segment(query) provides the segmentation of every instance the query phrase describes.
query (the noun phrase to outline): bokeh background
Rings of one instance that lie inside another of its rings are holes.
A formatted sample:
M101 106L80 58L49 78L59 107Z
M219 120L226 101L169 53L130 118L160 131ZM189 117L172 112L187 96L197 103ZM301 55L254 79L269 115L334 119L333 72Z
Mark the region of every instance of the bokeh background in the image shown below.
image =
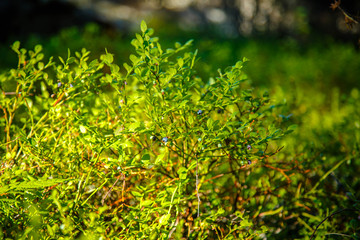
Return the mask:
M329 0L312 1L307 0L172 0L84 0L2 0L0 6L2 28L1 41L6 40L9 36L18 37L25 37L30 34L51 35L64 28L74 26L82 26L90 22L97 22L103 26L122 32L128 32L137 27L140 20L144 19L160 26L171 24L171 28L185 31L206 32L210 31L224 37L234 38L241 36L245 37L263 35L288 36L305 39L314 34L320 35L327 34L336 38L350 41L354 40L360 29L358 25L350 29L345 23L343 14L339 11L332 11L330 5L335 1ZM341 1L341 8L356 19L360 6L360 2L355 0Z

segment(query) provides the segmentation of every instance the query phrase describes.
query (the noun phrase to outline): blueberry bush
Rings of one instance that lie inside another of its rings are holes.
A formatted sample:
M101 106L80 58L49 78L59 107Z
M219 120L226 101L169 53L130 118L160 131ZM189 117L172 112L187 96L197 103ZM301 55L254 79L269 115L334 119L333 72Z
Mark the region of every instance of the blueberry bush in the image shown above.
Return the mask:
M34 50L25 50L17 41L11 47L17 56L17 66L0 74L0 155L1 159L0 180L0 237L12 239L269 239L341 239L346 236L359 240L359 181L356 177L360 145L359 124L359 90L355 87L346 95L335 87L328 93L320 92L316 83L311 87L298 81L281 82L282 76L272 72L299 75L313 73L290 69L295 60L286 62L288 71L275 71L276 66L256 72L262 78L269 77L272 82L281 84L267 91L252 88L245 73L248 60L244 58L233 65L217 72L219 56L227 57L232 54L209 53L209 61L200 61L199 57L207 57L200 52L191 50L192 40L182 44L177 42L167 49L153 35L154 31L142 21L139 32L131 42L134 49L126 63L106 50L98 57L91 55L78 40L74 48L82 50L61 52L59 57L46 57L41 45L36 45ZM253 61L257 68L262 69L261 61ZM71 30L64 35L79 36ZM225 53L229 46L220 46ZM343 76L352 76L349 71ZM52 39L57 45L59 39Z
M281 130L273 115L274 104L270 106L268 92L256 96L245 82L246 76L243 71L246 58L232 66L218 71L218 75L205 83L195 73L194 66L197 60L197 52L187 51L192 41L181 44L176 42L174 48L162 49L158 37L152 37L153 31L142 21L141 31L131 43L135 49L128 62L120 66L114 62L114 56L107 51L97 59L89 61L90 52L84 49L72 55L69 49L67 58L58 57L58 62L52 57L46 60L40 45L28 51L15 42L11 47L18 56L18 67L1 74L1 176L0 194L2 235L6 238L54 238L59 239L90 238L151 239L205 239L210 238L233 239L249 239L266 233L267 227L261 224L255 224L246 206L248 201L255 201L256 185L270 185L269 178L260 179L261 173L255 169L282 149L275 141L294 130L295 125L286 126L288 130Z

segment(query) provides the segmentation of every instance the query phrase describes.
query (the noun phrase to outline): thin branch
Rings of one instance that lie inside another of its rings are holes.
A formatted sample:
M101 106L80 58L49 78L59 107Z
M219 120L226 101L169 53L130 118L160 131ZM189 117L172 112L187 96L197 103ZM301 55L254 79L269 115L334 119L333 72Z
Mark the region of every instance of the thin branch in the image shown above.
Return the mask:
M102 201L102 205L104 205L104 202L107 197L112 190L114 186L115 186L119 179L121 175L119 175L114 183L109 190L104 196L104 198L103 196L101 203Z
M330 4L330 8L333 10L339 9L344 16L346 25L351 29L354 24L359 24L359 21L354 18L356 17L354 17L349 14L340 6L341 2L341 0L337 1L338 0L335 0L334 3Z
M315 234L317 230L320 226L323 223L329 218L335 215L345 211L360 211L356 209L352 209L346 208L348 209L341 209L331 214L325 218L317 225L310 238L310 240L312 240L315 236Z
M197 165L196 166L196 190L198 203L197 216L199 219L200 211L200 199L198 185L199 185L198 172L198 157L196 156Z

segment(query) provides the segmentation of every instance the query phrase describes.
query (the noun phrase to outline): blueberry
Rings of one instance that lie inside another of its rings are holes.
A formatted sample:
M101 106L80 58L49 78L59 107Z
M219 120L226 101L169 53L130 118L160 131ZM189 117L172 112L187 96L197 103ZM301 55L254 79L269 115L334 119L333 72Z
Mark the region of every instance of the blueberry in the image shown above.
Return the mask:
M251 150L252 146L251 148L251 145L247 145L247 149L250 150Z
M217 113L221 114L222 112L223 114L223 109L218 109Z
M168 137L163 137L162 141L166 143L168 142Z
M248 160L248 165L250 165L252 163L251 160Z
M57 84L58 88L61 87L61 82L58 82Z
M203 111L202 110L198 110L197 113L198 115L202 115Z

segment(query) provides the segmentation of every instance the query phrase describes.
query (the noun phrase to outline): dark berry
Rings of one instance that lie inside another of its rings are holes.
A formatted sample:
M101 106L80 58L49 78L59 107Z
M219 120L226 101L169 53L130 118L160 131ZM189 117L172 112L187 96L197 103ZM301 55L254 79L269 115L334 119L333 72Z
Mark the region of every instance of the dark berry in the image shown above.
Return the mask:
M203 111L202 110L198 110L197 113L198 115L202 115Z

